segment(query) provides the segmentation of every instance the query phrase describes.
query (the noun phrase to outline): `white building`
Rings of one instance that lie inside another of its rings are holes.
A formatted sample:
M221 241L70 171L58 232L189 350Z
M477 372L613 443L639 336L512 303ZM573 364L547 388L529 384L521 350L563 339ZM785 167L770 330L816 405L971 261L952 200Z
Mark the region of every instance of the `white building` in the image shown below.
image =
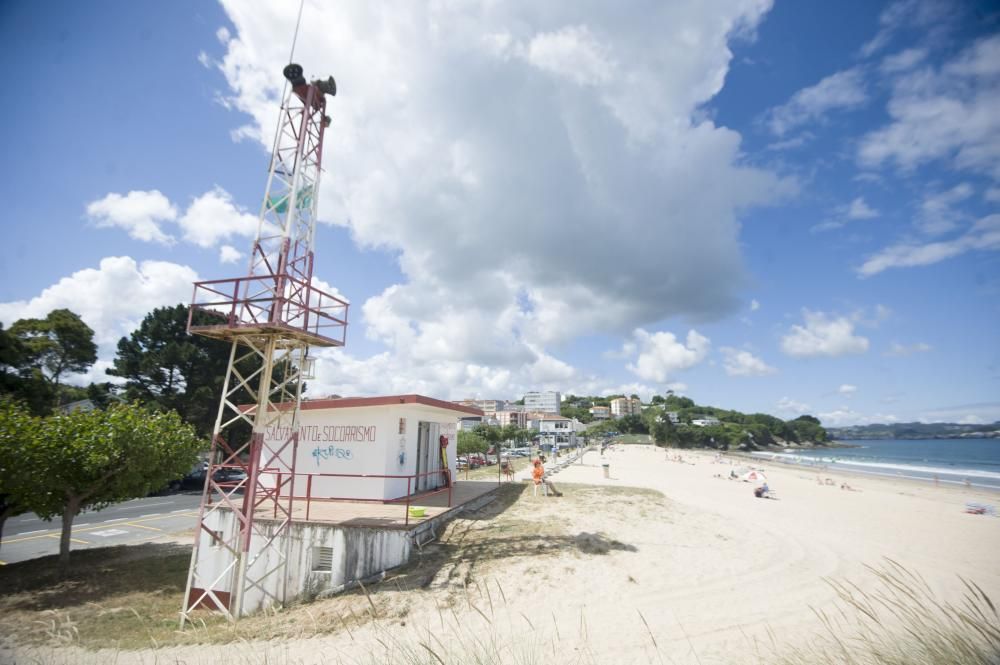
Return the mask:
M680 424L680 416L679 412L673 411L668 411L664 413L668 418L672 424Z
M642 408L641 401L637 398L620 397L610 400L610 407L611 413L614 418L620 418L629 415L641 415Z
M696 418L692 419L691 424L695 426L701 427L718 425L721 423L717 418L709 416L702 416L704 417Z
M610 407L602 406L591 406L589 411L594 420L608 420L611 416Z
M530 392L525 394L523 399L525 410L529 412L533 411L558 414L561 414L561 393L553 391L547 391L545 392Z
M526 411L521 410L504 410L495 412L495 417L499 426L504 427L511 425L520 428L526 428L528 420Z
M348 521L332 523L314 516L333 504L358 505L358 500L382 504L435 489L453 488L456 470L457 424L461 417L482 415L476 409L418 395L408 395L304 401L301 406L297 445L286 445L292 434L283 427L264 432L265 446L288 460L294 455L295 465L292 483L288 471L260 470L260 485L275 488L284 502L296 505L296 516L290 529L273 537L281 541L273 548L267 535L282 521L261 514L256 517L264 536L253 539L248 556L260 570L275 569L285 559L287 580L281 575L266 576L259 586L248 590L242 606L246 612L256 611L275 598L292 599L311 589L330 590L407 562L416 536L403 528L358 527ZM199 578L190 590L195 599L203 596L202 584L213 583L215 596L228 605L233 550L220 544L234 542L242 524L233 511L225 508L209 512L196 544Z
M559 416L545 415L534 421L539 433L539 439L540 445L545 446L557 445L561 447L572 447L577 445L577 425L583 426L572 419Z
M506 400L486 399L468 399L462 400L457 404L478 409L482 411L486 417L493 417L497 412L507 410L508 406Z

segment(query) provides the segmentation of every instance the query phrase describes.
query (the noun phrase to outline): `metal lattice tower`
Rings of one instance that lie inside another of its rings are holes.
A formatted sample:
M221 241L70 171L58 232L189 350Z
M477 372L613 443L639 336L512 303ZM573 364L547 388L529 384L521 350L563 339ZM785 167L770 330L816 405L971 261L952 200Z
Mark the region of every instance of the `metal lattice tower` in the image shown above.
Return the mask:
M285 601L287 555L282 544L292 522L302 381L311 378L310 346L342 346L345 340L348 303L313 286L313 250L324 133L331 120L326 115L326 97L336 93L334 80L306 82L301 67L290 63L283 72L290 85L283 100L259 222L247 277L196 282L188 323L189 332L231 342L230 356L212 439L210 460L199 515L181 618L181 628L196 609L205 607L223 612L231 621L250 611L243 602L251 589L263 595L262 607ZM210 547L212 556L198 556ZM231 528L219 529L227 520Z

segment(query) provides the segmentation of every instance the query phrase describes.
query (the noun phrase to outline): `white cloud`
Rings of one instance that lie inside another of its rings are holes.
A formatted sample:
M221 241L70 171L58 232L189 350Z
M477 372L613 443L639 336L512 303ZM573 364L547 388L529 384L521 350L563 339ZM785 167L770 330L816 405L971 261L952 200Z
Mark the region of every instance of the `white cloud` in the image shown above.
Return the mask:
M807 404L795 400L786 396L779 399L776 405L776 409L780 412L801 415L807 413L811 407Z
M177 208L158 190L151 191L131 191L125 196L115 193L110 193L102 199L89 203L86 208L87 217L99 228L120 228L126 231L130 237L147 242L155 242L167 245L175 243L175 239L161 229L161 223L174 221L177 217Z
M854 109L863 105L868 99L865 91L863 74L860 69L855 68L830 75L814 85L800 90L784 105L771 109L767 115L767 123L773 134L782 136L791 130L806 123L820 118L829 111Z
M920 353L925 353L931 351L933 347L926 343L920 342L909 345L905 345L895 341L892 342L888 351L883 355L898 357L904 357Z
M848 205L844 211L847 218L853 220L874 218L879 216L878 211L872 208L864 201L863 197L857 197Z
M223 245L220 247L219 260L222 264L230 263L234 263L244 256L242 252L229 245Z
M95 341L100 345L112 345L135 329L147 313L157 306L172 306L190 300L193 282L198 280L197 274L190 267L164 261L145 261L138 263L130 257L104 257L96 269L90 268L78 271L43 290L40 295L30 300L0 303L0 321L8 325L15 320L28 317L43 318L53 309L67 308L78 314L95 332Z
M750 307L751 311L755 311L759 309L760 308L760 304L756 299L752 299L750 305Z
M772 203L794 190L794 182L745 163L739 133L713 123L703 108L722 87L731 59L730 40L753 29L771 5L767 0L727 0L712 6L690 0L649 6L647 11L616 13L613 21L601 7L551 6L539 13L534 3L498 3L476 8L458 3L402 3L389 10L361 1L310 5L295 55L302 63L332 63L342 94L329 101L335 124L327 136L320 220L345 225L358 245L397 253L403 278L361 306L368 336L387 345L389 357L372 359L373 365L419 383L445 363L461 389L470 365L511 371L510 386L530 383L533 371L547 373L546 346L591 333L623 334L671 315L711 321L738 310L747 280L739 239L739 212L750 206ZM229 104L252 119L239 133L270 147L287 48L272 38L294 30L295 8L286 3L231 0L223 3L234 27L220 66L230 86ZM621 231L613 246L606 243L607 228Z
M806 357L825 356L833 357L850 354L859 354L867 351L869 344L868 338L854 334L854 322L846 317L833 317L821 312L803 310L805 325L793 325L790 332L782 337L781 344L782 351L790 356L802 358Z
M729 347L719 347L724 357L723 365L727 374L731 376L761 376L773 374L778 370L768 365L764 361L747 351Z
M642 329L637 329L634 334L639 350L638 355L634 363L627 364L627 368L642 379L662 383L668 381L674 373L690 368L702 362L707 355L710 348L710 340L693 330L689 330L685 344L678 340L672 333L666 332L650 333Z
M927 243L903 242L884 249L867 259L857 270L861 277L869 277L890 268L926 266L975 250L984 251L993 251L1000 250L1000 214L993 214L978 220L970 229L952 240Z
M836 427L851 426L873 424L885 424L897 422L899 419L894 414L864 414L853 410L846 406L843 406L828 412L822 412L817 415L823 425L827 427Z
M609 81L614 73L615 65L610 60L608 50L597 41L586 26L569 26L554 32L537 34L528 45L526 57L530 63L544 70L567 78L580 85L588 84L597 85Z
M953 59L936 69L924 67L899 77L894 84L888 110L891 120L889 124L868 134L861 140L858 151L858 162L864 167L872 168L891 162L903 171L911 171L922 164L944 159L956 170L987 174L995 180L1000 180L1000 115L994 111L1000 104L1000 37L994 36L978 40Z
M110 193L102 199L87 205L87 216L99 227L117 227L126 230L131 237L139 240L170 245L176 242L175 238L163 230L164 223L177 223L183 233L184 240L204 248L210 248L233 236L252 238L257 234L258 219L235 204L230 194L220 187L216 187L193 200L183 214L179 215L177 206L170 202L160 191L131 191L125 196L115 193Z
M861 56L869 57L889 44L897 33L907 28L918 29L924 41L932 41L937 32L948 29L956 11L956 6L946 0L897 0L882 11L879 21L880 27L876 35L861 48Z
M897 74L913 68L916 65L922 62L928 54L927 49L919 48L909 48L884 58L880 66L881 71L886 74Z
M192 202L178 222L183 232L183 236L185 240L204 248L214 247L217 243L234 235L249 238L255 237L258 223L257 217L244 211L234 204L229 193L217 187L197 198Z
M838 389L838 393L844 396L849 397L853 396L857 391L857 386L850 384L842 384Z
M942 192L925 195L917 221L917 228L923 233L929 235L938 235L955 229L963 217L962 213L954 209L955 205L964 201L973 195L974 191L968 183L961 183L950 189Z
M984 191L983 199L989 202L996 203L1000 202L1000 187L991 187Z
M853 221L871 219L879 216L879 212L867 204L863 197L857 197L849 204L838 206L835 210L832 218L826 221L812 227L810 230L814 232L826 231L840 228Z

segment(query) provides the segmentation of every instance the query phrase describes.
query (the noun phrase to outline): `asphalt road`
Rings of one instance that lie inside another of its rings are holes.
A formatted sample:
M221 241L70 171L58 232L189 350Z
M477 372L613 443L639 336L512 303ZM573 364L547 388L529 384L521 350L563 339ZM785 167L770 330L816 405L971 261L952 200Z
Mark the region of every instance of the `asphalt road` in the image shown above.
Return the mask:
M195 528L201 492L186 492L172 495L147 497L113 505L101 511L81 513L74 522L72 533L72 550L127 544L136 544ZM0 553L0 565L3 565L58 553L62 522L58 518L48 523L29 513L8 519L5 525Z

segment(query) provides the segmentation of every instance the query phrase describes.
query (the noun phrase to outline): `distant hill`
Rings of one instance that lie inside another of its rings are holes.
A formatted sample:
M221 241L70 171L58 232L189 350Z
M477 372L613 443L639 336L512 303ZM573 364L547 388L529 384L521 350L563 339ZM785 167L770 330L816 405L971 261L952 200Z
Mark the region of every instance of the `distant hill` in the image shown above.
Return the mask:
M991 424L979 425L948 423L922 423L918 422L906 423L880 424L836 428L826 427L828 435L835 440L894 439L931 439L954 438L1000 438L1000 421Z

